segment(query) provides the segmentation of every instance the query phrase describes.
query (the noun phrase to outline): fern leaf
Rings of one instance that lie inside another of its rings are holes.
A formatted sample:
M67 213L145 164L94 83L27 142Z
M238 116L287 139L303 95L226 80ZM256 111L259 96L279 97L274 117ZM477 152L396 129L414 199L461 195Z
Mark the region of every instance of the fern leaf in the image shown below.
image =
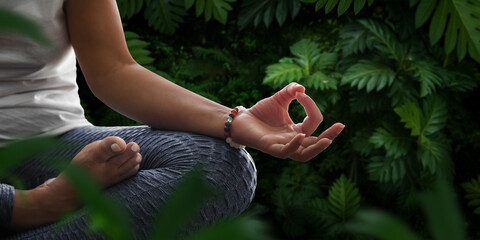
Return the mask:
M480 53L480 20L480 1L460 0L422 0L417 7L416 14L416 27L422 26L431 15L435 6L438 6L434 12L429 26L431 46L435 44L440 40L441 36L445 33L445 50L447 54L453 51L456 45L457 52L457 56L459 60L463 59L467 50L471 56L478 61L480 61L477 57Z
M395 113L401 118L401 122L404 122L406 128L411 129L411 135L414 136L419 136L421 133L422 128L421 117L421 113L419 108L413 103L409 102L402 105L394 109Z
M385 103L382 101L378 101L378 99L380 99L385 96L381 94L374 92L373 92L366 94L362 92L354 91L350 91L350 98L349 100L352 113L353 112L358 112L362 113L367 112L371 112L377 109Z
M183 4L183 0L180 4L177 0L151 0L148 5L144 12L144 15L147 20L149 26L153 27L154 29L166 34L173 34L179 26L179 24L183 22L183 17L187 15L186 11Z
M347 69L346 73L342 76L341 84L344 85L349 83L351 87L357 86L358 90L366 88L367 93L375 89L378 91L382 90L386 86L390 86L393 82L395 78L395 73L390 67L372 62L367 60L361 60L359 63L354 65Z
M319 55L312 57L314 58L312 62L314 62L314 66L312 67L313 71L322 70L328 67L329 66L333 66L337 63L338 59L338 54L334 52L332 53L320 53Z
M455 73L455 77L452 78L452 81L449 82L446 87L451 90L454 91L461 92L465 92L470 91L474 89L478 86L477 82L470 76L466 74L459 73Z
M408 153L411 144L409 136L402 133L402 132L387 124L384 124L384 128L377 128L369 139L369 142L373 144L377 148L384 148L386 152L386 157L398 158L404 156Z
M151 52L147 49L146 48L150 43L140 40L140 36L137 34L133 32L129 31L125 31L125 36L127 44L128 49L130 53L136 62L141 65L151 70L155 70L155 67L150 63L153 63L155 59L151 57L150 56Z
M441 176L451 176L453 170L450 153L450 146L446 143L439 137L438 139L431 140L427 138L423 138L419 143L419 147L417 150L417 158L421 161L423 168L427 170L432 174L438 174Z
M420 83L420 97L424 97L434 92L437 87L443 87L450 79L449 72L440 67L436 66L436 64L432 62L419 62L412 65L415 70L414 76Z
M290 50L293 55L297 57L297 58L293 59L301 66L306 70L307 75L310 75L311 72L314 64L318 61L319 57L320 50L317 43L311 40L307 39L302 39L290 47Z
M359 23L372 34L371 37L374 42L374 47L378 50L387 54L389 54L389 57L396 60L397 62L401 62L401 60L405 54L405 50L403 48L404 45L400 44L397 38L391 30L384 24L375 21L370 19L365 19L363 20L358 20Z
M478 214L480 214L480 175L476 178L478 179L473 179L469 182L468 182L461 184L462 188L466 191L465 199L469 199L470 200L468 204L468 206L476 207L473 213Z
M364 28L356 22L354 23L348 24L340 29L340 34L342 49L343 56L348 56L354 54L364 53L366 49L373 49L373 42L369 36L369 31Z
M377 156L370 159L370 163L367 165L366 169L368 173L371 180L375 180L381 183L396 183L404 178L406 172L405 161L401 158L395 158L381 157Z
M350 218L354 214L355 214L359 207L361 198L358 190L352 182L343 175L338 179L336 180L330 189L328 198L329 204L329 209L336 217L339 222L344 222Z
M446 124L448 116L448 112L447 110L445 101L439 97L433 96L424 100L423 105L422 129L421 132L422 135L429 136L438 132L444 128Z
M297 0L246 0L242 2L241 9L239 15L238 24L241 30L249 24L253 22L255 27L256 27L263 21L266 27L270 25L274 18L276 18L279 25L282 26L286 19L289 14L293 20L298 14L302 3Z
M266 84L279 85L284 85L293 81L300 81L305 75L304 69L296 64L286 63L276 63L278 64L269 65L266 70L266 76L262 82Z
M316 90L320 89L321 91L330 90L328 89L336 90L337 88L338 81L335 79L330 77L319 71L317 71L312 75L308 76L305 81L308 87L312 87Z

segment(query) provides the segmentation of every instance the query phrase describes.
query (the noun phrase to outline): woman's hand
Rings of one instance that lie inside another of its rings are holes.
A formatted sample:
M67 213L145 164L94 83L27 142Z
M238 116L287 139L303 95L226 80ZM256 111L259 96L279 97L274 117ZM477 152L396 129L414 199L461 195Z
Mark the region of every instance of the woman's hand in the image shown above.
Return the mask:
M262 100L249 109L240 112L235 118L232 124L231 132L232 138L235 142L254 148L279 158L289 158L299 161L308 161L317 155L329 146L334 138L343 130L344 125L340 123L336 123L317 137L311 135L323 120L323 116L313 100L305 94L305 88L297 83L290 83L290 84L272 96ZM305 109L307 116L302 123L295 124L291 119L288 113L288 106L295 98Z

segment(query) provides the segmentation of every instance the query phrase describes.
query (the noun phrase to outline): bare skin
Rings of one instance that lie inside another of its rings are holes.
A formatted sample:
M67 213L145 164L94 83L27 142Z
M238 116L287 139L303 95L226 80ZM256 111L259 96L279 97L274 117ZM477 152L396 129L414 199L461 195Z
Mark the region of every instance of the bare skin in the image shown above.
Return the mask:
M107 105L126 116L155 128L193 132L219 138L224 138L223 126L231 109L187 90L138 65L131 56L127 47L120 18L115 0L66 0L64 6L70 40L87 83L94 94ZM271 97L263 99L250 108L239 113L232 122L231 137L236 142L280 158L290 158L297 161L309 161L326 149L344 128L344 124L338 123L334 124L318 136L311 136L324 118L313 100L305 94L305 88L299 84L291 83ZM50 182L31 190L16 192L12 227L22 227L40 225L53 221L63 212L78 205L77 200L61 175ZM118 154L112 154L98 143L83 150L73 161L89 170L101 185L105 187L134 174L139 168L131 168L134 157L127 152L129 147L119 144L122 149L128 149ZM297 100L305 109L307 116L302 123L293 123L288 113L288 107L292 100ZM65 205L60 210L50 199ZM22 194L27 204L21 204ZM124 161L114 159L129 159Z
M58 177L48 180L43 184L31 190L15 190L15 199L11 226L18 228L33 227L55 221L65 213L78 207L80 202L74 190L69 183L65 175L62 172ZM142 157L139 152L139 146L135 143L126 144L121 138L115 137L108 137L103 140L96 141L84 147L73 159L71 164L82 168L88 172L98 182L100 186L105 188L114 184L135 174L138 170Z

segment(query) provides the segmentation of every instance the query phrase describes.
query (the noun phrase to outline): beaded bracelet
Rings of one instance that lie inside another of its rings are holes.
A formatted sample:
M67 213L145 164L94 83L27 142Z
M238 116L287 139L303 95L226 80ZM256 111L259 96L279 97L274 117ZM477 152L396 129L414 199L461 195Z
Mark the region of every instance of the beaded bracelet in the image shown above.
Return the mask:
M229 115L226 120L224 129L226 141L231 147L238 148L244 148L245 146L234 142L231 137L230 131L231 125L235 116L241 111L245 109L245 108L241 106L237 106L239 107L234 108Z

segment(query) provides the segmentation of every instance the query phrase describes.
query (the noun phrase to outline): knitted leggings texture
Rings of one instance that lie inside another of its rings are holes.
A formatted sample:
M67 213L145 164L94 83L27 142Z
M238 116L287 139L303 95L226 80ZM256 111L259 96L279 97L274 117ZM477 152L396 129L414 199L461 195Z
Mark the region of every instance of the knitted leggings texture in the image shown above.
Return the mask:
M222 196L207 202L202 208L200 213L184 231L189 232L223 218L238 215L248 207L253 197L256 184L256 171L253 161L248 153L243 149L233 149L222 140L190 133L159 130L145 126L131 127L100 127L90 126L73 130L61 136L62 140L74 143L74 148L54 153L66 159L71 159L86 145L96 140L103 139L108 136L119 136L127 142L135 141L140 146L143 159L138 173L132 177L110 187L106 191L121 201L126 207L129 213L135 237L140 240L146 238L151 230L150 226L165 200L174 189L178 181L198 163L203 163L207 181L219 190ZM10 234L9 239L104 239L104 236L98 233L92 235L88 229L88 209L79 209L74 216L64 221ZM17 170L16 174L26 181L27 187L32 188L39 185L48 179L54 177L58 174L38 159L32 159Z

